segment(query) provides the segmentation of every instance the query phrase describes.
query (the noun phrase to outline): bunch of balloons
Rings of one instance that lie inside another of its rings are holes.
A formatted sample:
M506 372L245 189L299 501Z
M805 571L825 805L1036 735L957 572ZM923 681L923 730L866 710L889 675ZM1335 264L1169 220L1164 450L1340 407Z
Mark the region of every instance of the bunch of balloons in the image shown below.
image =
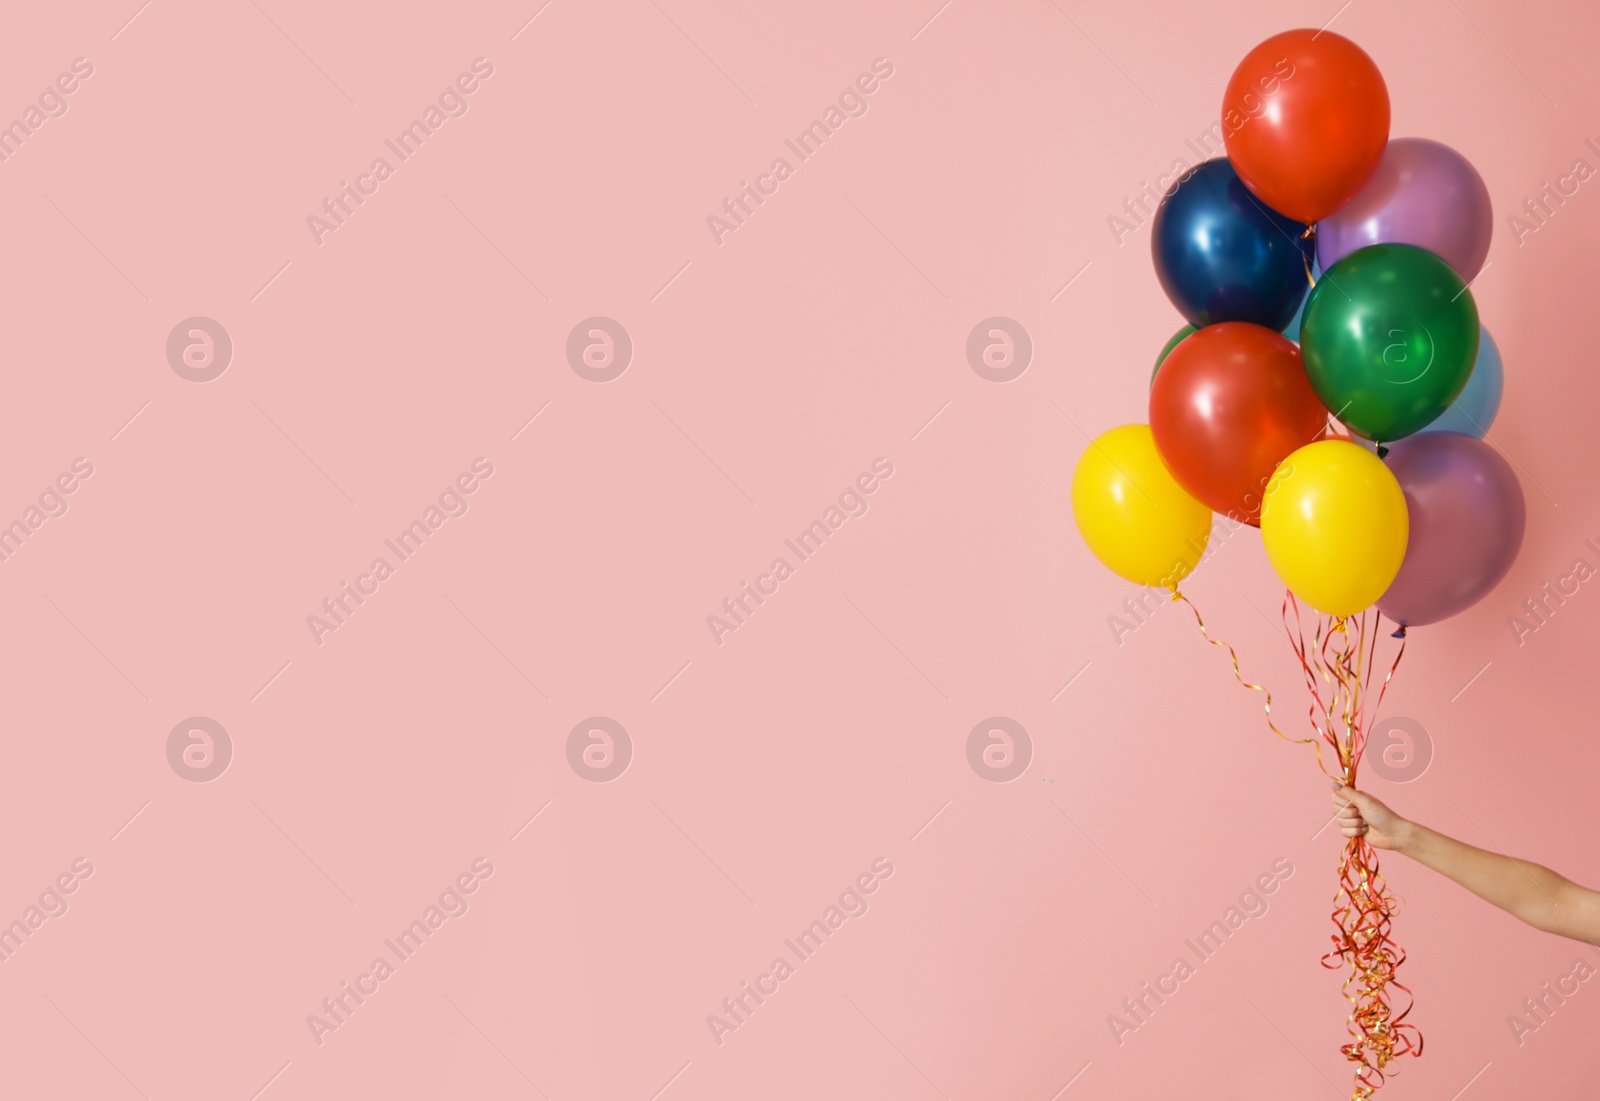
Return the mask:
M1094 441L1077 466L1072 485L1073 510L1085 542L1105 565L1135 583L1173 588L1202 560L1214 512L1260 529L1269 560L1289 590L1312 608L1337 618L1374 606L1404 627L1431 623L1464 611L1503 580L1522 543L1526 510L1515 474L1485 436L1500 404L1503 380L1499 351L1480 321L1470 285L1485 264L1493 218L1485 182L1465 158L1445 145L1422 138L1390 139L1387 86L1372 59L1355 43L1331 31L1294 30L1269 38L1245 56L1228 85L1221 118L1226 155L1189 169L1165 194L1152 223L1152 257L1161 286L1187 323L1162 347L1151 379L1148 425L1117 427Z
M1072 476L1072 505L1079 529L1094 555L1119 575L1187 601L1177 585L1203 561L1215 514L1259 528L1268 559L1287 588L1283 619L1311 696L1311 737L1291 738L1273 724L1270 693L1265 708L1274 733L1313 746L1327 775L1353 786L1366 742L1366 708L1379 703L1400 656L1373 694L1369 690L1383 616L1397 622L1402 654L1406 628L1454 616L1488 594L1507 574L1524 538L1525 504L1512 468L1484 438L1499 406L1503 382L1499 350L1480 322L1470 285L1485 265L1493 223L1487 188L1470 162L1445 145L1416 137L1391 140L1388 89L1373 60L1353 42L1331 31L1294 30L1269 38L1244 57L1227 86L1220 123L1226 155L1191 168L1166 192L1151 223L1153 260L1160 285L1187 323L1161 350L1152 373L1148 423L1115 427L1092 442ZM1370 1099L1395 1057L1422 1052L1406 988L1394 975L1406 956L1390 936L1397 905L1364 838L1351 838L1343 850L1332 918L1336 931L1324 965L1345 968L1351 1042L1340 1049L1355 1066L1354 1099ZM1299 613L1302 601L1316 613L1309 642ZM1336 772L1323 759L1324 746L1338 755Z

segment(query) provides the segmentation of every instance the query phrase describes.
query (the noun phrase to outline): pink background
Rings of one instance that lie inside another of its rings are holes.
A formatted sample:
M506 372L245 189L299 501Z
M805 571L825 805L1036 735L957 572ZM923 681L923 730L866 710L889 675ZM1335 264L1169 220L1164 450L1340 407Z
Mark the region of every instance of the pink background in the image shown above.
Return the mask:
M0 568L8 677L2 923L17 920L80 857L94 870L0 967L5 1096L95 1098L1114 1098L1347 1096L1338 977L1320 968L1337 848L1312 760L1267 733L1257 703L1171 607L1119 643L1106 623L1133 590L1098 566L1075 534L1065 488L1087 433L1143 418L1149 363L1180 321L1156 286L1144 228L1118 246L1106 220L1213 123L1232 64L1269 33L1328 22L1370 51L1390 82L1395 133L1450 143L1480 168L1497 208L1496 243L1473 293L1507 360L1507 398L1492 436L1523 472L1529 537L1511 577L1469 614L1416 633L1386 710L1428 729L1435 757L1419 780L1370 789L1437 827L1600 883L1592 826L1600 582L1589 582L1520 646L1506 619L1600 540L1592 401L1600 181L1589 182L1520 247L1505 220L1600 136L1599 12L1580 3L1008 3L762 4L673 0L403 6L128 1L11 7L0 40L0 120L18 116L79 56L95 71L1 167L7 400L0 409L0 522L10 524L80 456L94 471ZM1600 991L1591 982L1519 1046L1506 1020L1580 956L1399 858L1388 860L1426 1047L1382 1097L1587 1097ZM1188 589L1253 673L1298 706L1288 648L1264 615L1280 596L1253 531L1233 535ZM454 117L319 246L305 221L480 56L494 67ZM1255 917L1120 1046L1106 1022L1281 857L1296 869ZM720 646L705 622L880 457L894 467L853 517ZM719 245L705 221L880 57L894 68L852 118ZM481 456L495 472L320 646L305 622ZM319 1044L306 1021L481 857L495 869L417 953ZM706 1022L881 857L894 871L822 948L720 1044ZM1020 378L996 385L967 364L968 332L997 314L1025 327L1036 350ZM235 354L215 382L185 382L166 361L168 333L195 315L221 323ZM588 382L566 362L568 333L593 315L619 321L635 350L615 382ZM994 784L966 756L969 731L988 716L1010 717L1032 738L1026 772ZM625 727L634 754L622 776L596 784L568 759L569 731L593 715ZM192 715L216 720L233 742L227 771L203 784L167 759L168 733Z

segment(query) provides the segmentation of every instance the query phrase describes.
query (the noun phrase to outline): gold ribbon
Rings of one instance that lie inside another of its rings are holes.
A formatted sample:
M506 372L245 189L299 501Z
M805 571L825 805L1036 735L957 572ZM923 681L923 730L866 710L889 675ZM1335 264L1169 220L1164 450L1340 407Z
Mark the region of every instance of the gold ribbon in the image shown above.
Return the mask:
M1416 1026L1406 1021L1414 1001L1411 990L1395 977L1407 954L1392 940L1392 924L1400 906L1381 876L1377 852L1362 836L1348 840L1341 854L1331 919L1336 931L1322 962L1328 969L1350 968L1341 990L1351 1007L1346 1026L1352 1039L1340 1051L1354 1066L1352 1101L1368 1101L1384 1082L1386 1070L1397 1057L1422 1054L1423 1039ZM1369 728L1365 713L1372 685L1382 621L1380 613L1336 617L1314 614L1311 637L1308 641L1298 601L1286 591L1282 609L1283 626L1302 669L1310 698L1308 714L1313 736L1298 739L1281 731L1272 718L1272 695L1264 686L1244 680L1234 647L1211 636L1197 607L1173 585L1170 599L1187 604L1206 643L1226 649L1238 684L1265 695L1264 711L1269 728L1286 742L1314 745L1318 766L1328 777L1353 788ZM1404 627L1395 632L1402 642L1372 702L1374 716L1405 651ZM1321 751L1326 743L1338 758L1339 773L1329 772ZM1394 991L1405 996L1397 1009Z

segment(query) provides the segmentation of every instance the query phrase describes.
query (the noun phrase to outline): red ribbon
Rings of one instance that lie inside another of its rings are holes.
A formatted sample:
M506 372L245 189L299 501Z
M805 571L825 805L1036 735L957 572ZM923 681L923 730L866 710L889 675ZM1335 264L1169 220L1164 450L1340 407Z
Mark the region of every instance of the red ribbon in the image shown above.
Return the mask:
M1411 990L1395 977L1407 955L1392 938L1392 924L1400 906L1381 876L1377 852L1363 836L1348 840L1341 854L1331 920L1336 931L1322 963L1330 969L1349 968L1342 992L1352 1006L1346 1023L1352 1041L1340 1047L1344 1057L1355 1065L1352 1101L1368 1101L1385 1080L1387 1068L1396 1057L1421 1055L1424 1041L1417 1027L1406 1020L1415 1001ZM1334 781L1354 788L1369 729L1367 717L1369 699L1375 716L1406 648L1404 627L1395 632L1401 643L1373 698L1373 677L1382 630L1382 615L1375 611L1337 618L1310 611L1311 637L1307 639L1305 618L1294 595L1286 591L1282 609L1283 625L1302 670L1309 695L1310 737L1295 738L1279 729L1271 717L1272 696L1263 686L1244 681L1234 649L1225 642L1211 638L1197 608L1174 587L1171 598L1188 604L1207 643L1226 649L1240 685L1265 694L1264 710L1270 730L1287 741L1314 746L1319 768ZM1340 763L1338 773L1329 771L1322 751L1326 744Z

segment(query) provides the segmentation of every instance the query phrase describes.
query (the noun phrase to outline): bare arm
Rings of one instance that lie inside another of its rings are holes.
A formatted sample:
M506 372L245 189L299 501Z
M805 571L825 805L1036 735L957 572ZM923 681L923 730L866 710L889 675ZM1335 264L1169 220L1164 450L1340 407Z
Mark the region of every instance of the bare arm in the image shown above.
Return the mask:
M1346 837L1364 836L1375 847L1401 852L1442 874L1534 928L1600 946L1600 893L1584 888L1545 867L1474 847L1399 816L1377 799L1348 787L1335 787L1332 801L1342 830Z

